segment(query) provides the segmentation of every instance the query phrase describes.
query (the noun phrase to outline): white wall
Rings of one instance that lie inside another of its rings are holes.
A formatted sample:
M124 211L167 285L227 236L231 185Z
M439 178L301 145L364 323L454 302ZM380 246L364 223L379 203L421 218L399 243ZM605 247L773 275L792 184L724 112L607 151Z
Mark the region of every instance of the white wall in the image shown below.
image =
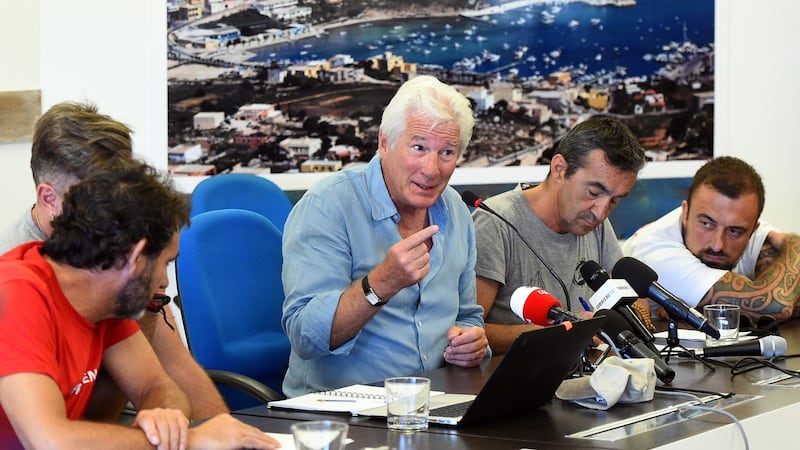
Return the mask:
M24 1L0 0L0 10L4 11L0 16L0 40L3 50L3 67L0 73L0 91L40 90L39 25L40 10L38 1ZM29 169L30 143L0 144L0 230L4 228L21 214L24 208L32 206L34 199L34 185Z
M0 17L0 39L10 51L11 72L7 68L0 79L0 90L41 88L44 109L61 100L92 100L102 111L134 127L134 150L160 168L166 167L166 121L165 2L161 0L74 0L15 1L2 10L14 12ZM773 0L767 4L748 0L717 1L716 119L715 126L716 153L739 156L754 165L765 179L768 191L765 218L786 231L800 232L793 187L797 163L792 129L795 106L800 105L799 70L796 66L795 43L800 42L800 28L796 24L800 4L792 0ZM0 229L13 221L33 200L33 186L28 169L28 145L0 146L0 172L3 194L0 198ZM529 181L536 168L517 168L483 180L489 182ZM662 163L679 175L692 176L696 163ZM473 172L458 170L452 182L475 182ZM278 178L279 183L291 183L294 189L315 177ZM650 177L653 170L646 168L642 175ZM40 72L40 84L33 83ZM193 183L189 182L184 185L190 190Z
M716 74L719 81L715 95L718 120L715 124L715 152L736 156L749 162L759 171L765 183L767 201L763 217L784 230L796 233L800 232L800 218L796 188L800 160L794 127L798 126L796 110L800 104L800 67L796 45L800 40L800 28L796 19L800 13L800 3L793 0L775 0L768 2L756 2L745 0L721 0L716 3L718 11L717 30L718 54Z

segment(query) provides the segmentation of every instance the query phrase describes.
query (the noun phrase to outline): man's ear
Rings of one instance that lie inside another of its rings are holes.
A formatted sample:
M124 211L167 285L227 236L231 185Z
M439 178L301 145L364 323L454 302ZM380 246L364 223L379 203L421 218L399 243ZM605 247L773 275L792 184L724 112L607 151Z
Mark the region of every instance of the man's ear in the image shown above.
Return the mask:
M753 232L754 234L760 226L761 224L759 220L757 220L754 227L753 228L750 234L752 236Z
M126 258L126 270L131 274L135 274L139 272L139 265L145 266L147 264L146 257L143 252L147 242L146 239L142 239L132 246Z
M388 139L385 134L382 130L379 130L378 141L378 152L382 154L388 151Z
M681 222L684 226L686 223L688 218L689 208L688 202L684 199L681 204L682 209L681 218Z
M48 215L48 220L50 220L54 217L60 214L60 199L59 195L53 186L47 183L41 183L37 185L36 190L37 202L44 208Z
M562 181L566 178L566 174L568 166L568 164L566 160L562 154L557 154L552 157L550 164L550 173L556 181Z

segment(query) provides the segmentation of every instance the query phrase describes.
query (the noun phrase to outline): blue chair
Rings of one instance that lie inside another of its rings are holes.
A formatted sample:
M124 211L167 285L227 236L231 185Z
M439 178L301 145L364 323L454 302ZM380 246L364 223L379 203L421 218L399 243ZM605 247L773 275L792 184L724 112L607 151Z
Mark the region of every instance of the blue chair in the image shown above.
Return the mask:
M257 175L240 173L229 173L210 177L200 182L195 188L192 194L192 205L191 216L212 210L232 208L244 209L260 213L271 221L282 232L287 217L293 205L288 196L273 182Z
M269 220L255 212L239 209L222 209L199 214L192 218L191 225L183 230L180 237L180 249L176 264L178 294L189 349L199 364L208 370L215 382L224 385L232 385L240 390L257 392L247 392L250 397L235 393L228 389L220 389L231 409L240 409L283 397L281 390L282 379L288 366L290 344L280 324L284 297L281 275L282 264L281 233ZM275 391L262 396L247 382L243 387L235 374L251 378ZM220 376L219 371L224 371L227 377Z

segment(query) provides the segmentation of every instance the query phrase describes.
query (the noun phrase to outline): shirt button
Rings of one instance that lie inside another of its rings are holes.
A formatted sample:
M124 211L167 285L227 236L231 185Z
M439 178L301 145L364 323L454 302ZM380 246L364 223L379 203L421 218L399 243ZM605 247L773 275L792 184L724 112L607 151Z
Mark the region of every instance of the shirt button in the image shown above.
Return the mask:
M429 360L428 359L427 355L423 355L423 360L425 361Z
M422 327L420 326L422 326L422 321L418 321L418 326Z

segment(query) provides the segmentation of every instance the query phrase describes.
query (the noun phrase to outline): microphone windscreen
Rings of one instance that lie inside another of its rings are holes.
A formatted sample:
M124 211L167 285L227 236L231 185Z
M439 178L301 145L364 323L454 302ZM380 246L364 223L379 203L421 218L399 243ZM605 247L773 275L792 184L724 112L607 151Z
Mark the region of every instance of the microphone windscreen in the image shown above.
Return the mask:
M641 261L631 257L622 257L615 265L612 272L616 278L622 278L626 280L641 298L648 297L648 292L651 285L658 280L658 276L655 271Z
M607 272L595 261L589 260L582 263L580 267L580 273L586 283L593 291L597 291L609 278Z
M787 342L784 337L771 335L761 338L761 343L762 356L770 358L780 356L786 353L787 349Z
M620 335L623 331L632 329L631 327L625 319L620 314L615 311L606 309L602 309L595 312L594 317L605 317L605 321L603 323L602 330L606 332L611 338L616 340L616 337Z
M481 202L481 198L477 196L474 192L468 190L463 192L462 192L461 196L463 201L469 206L477 208Z
M548 317L550 310L555 307L561 307L560 302L551 294L542 288L522 286L516 289L512 295L510 301L510 305L513 312L519 317L529 323L544 326L550 325L551 323Z

